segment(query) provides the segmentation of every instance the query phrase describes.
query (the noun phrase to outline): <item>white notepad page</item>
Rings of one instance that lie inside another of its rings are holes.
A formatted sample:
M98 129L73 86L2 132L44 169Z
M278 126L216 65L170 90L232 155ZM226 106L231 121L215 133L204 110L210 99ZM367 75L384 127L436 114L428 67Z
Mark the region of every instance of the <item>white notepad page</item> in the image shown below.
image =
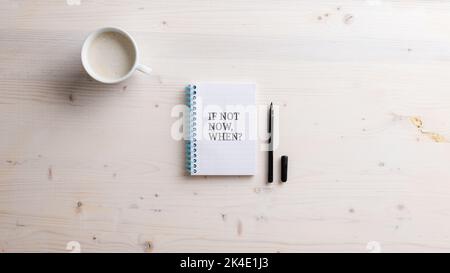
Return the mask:
M195 88L191 98L195 111L193 116L195 124L192 129L195 134L195 140L191 146L191 157L195 159L191 164L191 175L254 175L256 171L257 126L256 91L255 83L198 83L190 86Z

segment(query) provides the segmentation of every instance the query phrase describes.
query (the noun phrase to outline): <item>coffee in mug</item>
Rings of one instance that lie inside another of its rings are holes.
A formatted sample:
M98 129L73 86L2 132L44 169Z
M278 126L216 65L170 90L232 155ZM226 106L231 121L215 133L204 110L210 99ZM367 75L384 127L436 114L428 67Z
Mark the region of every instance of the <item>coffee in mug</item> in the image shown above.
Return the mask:
M127 79L136 69L150 74L151 69L138 63L138 49L136 43L130 35L121 29L115 28L103 28L91 34L84 43L82 51L82 62L85 69L92 78L104 83L116 83Z

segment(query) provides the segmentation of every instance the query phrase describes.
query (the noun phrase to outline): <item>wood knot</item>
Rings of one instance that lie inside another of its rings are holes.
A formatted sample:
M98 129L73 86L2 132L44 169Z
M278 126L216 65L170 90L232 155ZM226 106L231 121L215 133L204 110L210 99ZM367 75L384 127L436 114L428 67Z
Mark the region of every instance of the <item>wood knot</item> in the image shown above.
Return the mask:
M151 252L153 249L153 245L151 241L146 241L144 245L145 251L146 252Z

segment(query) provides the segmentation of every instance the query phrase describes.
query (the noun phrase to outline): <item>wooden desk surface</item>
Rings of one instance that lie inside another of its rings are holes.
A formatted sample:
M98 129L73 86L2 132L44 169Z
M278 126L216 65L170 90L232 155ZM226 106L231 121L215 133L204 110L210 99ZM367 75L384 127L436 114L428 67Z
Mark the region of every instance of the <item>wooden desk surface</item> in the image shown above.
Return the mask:
M82 0L34 1L7 1L1 3L0 17L0 252L66 252L69 241L79 242L82 252L125 251L135 252L252 251L264 252L349 251L450 251L450 25L450 1L336 1L204 0L104 1ZM183 144L171 138L171 127L178 118L171 115L172 109L183 102L183 87L192 81L255 81L258 85L257 102L264 105L273 101L280 106L280 146L276 155L288 154L290 162L289 182L285 185L265 185L265 153L258 154L258 175L251 178L239 177L225 178L203 177L195 180L184 175ZM142 51L141 59L155 70L151 77L137 73L125 83L110 86L98 84L89 79L81 67L80 48L86 35L97 28L110 25L122 27L134 35Z

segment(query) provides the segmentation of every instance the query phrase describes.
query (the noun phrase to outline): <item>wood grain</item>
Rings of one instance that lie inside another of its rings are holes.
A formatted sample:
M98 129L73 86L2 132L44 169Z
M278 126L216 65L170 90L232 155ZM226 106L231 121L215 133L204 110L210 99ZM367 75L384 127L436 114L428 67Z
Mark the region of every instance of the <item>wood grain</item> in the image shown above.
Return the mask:
M76 0L40 1L12 1L3 1L0 18L0 252L67 252L66 246L69 241L79 241L82 252L311 252L367 252L368 242L377 242L383 252L450 251L450 170L448 166L450 159L450 35L450 1L411 0L407 1L340 1L248 0L208 1L204 0L104 1L82 0L75 6ZM275 155L289 154L289 180L287 184L265 185L265 153L259 152L258 173L255 177L187 177L183 170L183 144L171 137L172 126L178 119L171 114L174 107L183 102L183 86L193 81L255 81L258 86L257 104L266 105L273 101L280 107L280 145ZM139 74L118 85L101 85L88 78L81 66L80 51L83 40L92 30L109 25L120 26L134 35L142 51L142 61L155 71L150 77Z

